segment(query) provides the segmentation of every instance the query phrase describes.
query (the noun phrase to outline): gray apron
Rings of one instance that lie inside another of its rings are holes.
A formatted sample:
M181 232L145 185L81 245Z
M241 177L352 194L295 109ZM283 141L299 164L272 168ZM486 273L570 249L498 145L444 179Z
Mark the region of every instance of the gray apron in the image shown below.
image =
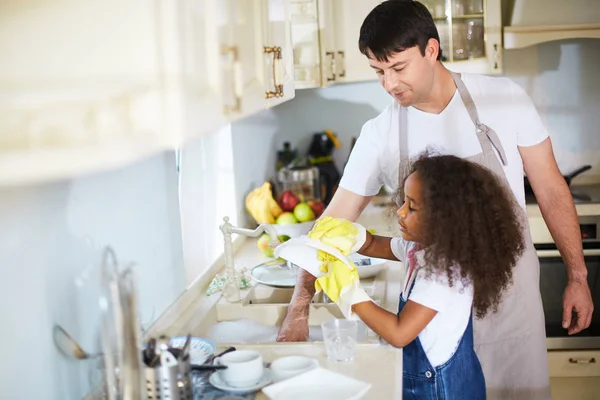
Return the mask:
M474 319L474 340L476 353L481 363L485 376L487 395L489 399L497 399L550 400L550 388L546 345L545 340L545 324L539 284L539 262L532 242L525 210L518 206L518 212L523 222L526 247L523 255L513 271L513 285L505 292L497 313L481 319ZM494 172L505 184L509 186L503 167L507 165L506 155L498 136L491 128L480 122L476 107L466 87L458 74L452 73L459 94L473 122L482 152L465 159L484 166ZM399 125L400 159L399 174L400 186L410 170L406 108L401 107Z

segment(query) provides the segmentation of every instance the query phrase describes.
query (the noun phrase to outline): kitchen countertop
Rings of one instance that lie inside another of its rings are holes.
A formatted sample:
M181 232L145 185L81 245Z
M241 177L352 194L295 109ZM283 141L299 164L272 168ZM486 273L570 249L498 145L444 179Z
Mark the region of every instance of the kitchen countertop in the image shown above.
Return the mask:
M396 399L402 399L402 351L391 346L375 344L357 346L354 359L346 362L334 362L327 359L323 343L290 344L280 343L272 344L242 345L236 345L236 349L252 349L260 352L265 362L271 362L280 357L291 355L303 355L317 359L321 367L372 384L371 388L364 397L365 400ZM269 398L260 390L256 395L255 400L265 400ZM218 352L225 348L218 348Z

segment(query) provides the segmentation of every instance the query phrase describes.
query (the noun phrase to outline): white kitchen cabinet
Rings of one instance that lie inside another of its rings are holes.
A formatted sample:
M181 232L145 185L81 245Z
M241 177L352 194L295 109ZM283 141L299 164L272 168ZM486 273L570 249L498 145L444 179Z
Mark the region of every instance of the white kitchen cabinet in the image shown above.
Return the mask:
M358 42L361 25L368 13L382 1L379 0L292 0L292 26L295 62L295 77L298 88L325 87L335 83L367 81L373 81L378 79L369 66L365 56L358 50ZM433 17L439 32L444 64L451 70L458 72L468 72L488 74L498 74L502 72L502 37L501 0L423 0Z
M0 67L0 185L24 184L70 177L122 166L162 150L180 147L187 140L215 130L228 123L293 97L288 0L159 0L152 2L144 0L62 0L58 2L31 0L26 2L0 2L0 51L4 55ZM282 62L270 63L264 49L269 46L281 47ZM273 83L284 86L275 102L267 97Z
M294 67L290 12L290 5L288 0L262 0L262 10L263 20L262 24L263 34L263 59L265 82L265 97L267 101L267 107L272 107L294 98L295 94Z

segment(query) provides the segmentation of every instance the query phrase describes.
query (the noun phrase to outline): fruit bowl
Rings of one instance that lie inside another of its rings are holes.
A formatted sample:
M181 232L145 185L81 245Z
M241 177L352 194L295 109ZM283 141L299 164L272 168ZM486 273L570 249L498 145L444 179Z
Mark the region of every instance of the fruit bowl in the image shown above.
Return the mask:
M308 233L312 228L315 222L316 221L310 221L306 222L300 223L281 225L283 224L271 224L278 236L281 235L286 235L292 238L308 234Z

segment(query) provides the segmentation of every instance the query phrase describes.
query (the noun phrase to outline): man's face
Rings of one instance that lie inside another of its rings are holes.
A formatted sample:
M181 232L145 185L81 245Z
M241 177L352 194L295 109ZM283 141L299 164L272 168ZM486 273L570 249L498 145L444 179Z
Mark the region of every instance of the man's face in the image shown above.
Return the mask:
M437 51L428 44L424 57L417 46L404 50L389 57L387 62L383 61L378 61L371 55L369 58L369 64L375 71L378 76L380 82L384 88L401 106L405 107L412 106L427 101L433 85L433 69L436 62ZM430 42L438 43L431 38Z

